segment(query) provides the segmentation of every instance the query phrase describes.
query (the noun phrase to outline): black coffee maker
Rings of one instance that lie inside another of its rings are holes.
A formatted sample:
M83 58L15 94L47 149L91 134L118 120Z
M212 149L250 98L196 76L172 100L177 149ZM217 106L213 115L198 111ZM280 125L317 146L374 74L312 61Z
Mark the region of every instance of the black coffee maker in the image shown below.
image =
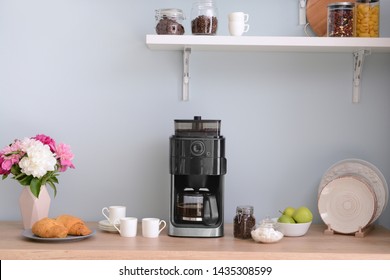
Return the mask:
M175 120L175 135L170 137L170 164L171 184L170 215L168 233L171 236L186 237L219 237L223 236L223 219L224 221L223 208L224 176L226 172L225 143L225 138L220 135L220 120L202 120L200 116L195 116L193 120Z

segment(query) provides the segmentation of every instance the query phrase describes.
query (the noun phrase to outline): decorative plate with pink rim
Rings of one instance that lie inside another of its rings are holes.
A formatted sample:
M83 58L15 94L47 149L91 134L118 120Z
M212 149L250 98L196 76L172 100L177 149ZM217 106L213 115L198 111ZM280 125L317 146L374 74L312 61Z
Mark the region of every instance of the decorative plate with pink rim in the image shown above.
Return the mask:
M373 219L375 215L377 201L374 193L367 184L367 183L357 177L342 177L333 180L322 189L318 202L318 207L321 218L331 229L337 232L347 234L354 233L366 227Z

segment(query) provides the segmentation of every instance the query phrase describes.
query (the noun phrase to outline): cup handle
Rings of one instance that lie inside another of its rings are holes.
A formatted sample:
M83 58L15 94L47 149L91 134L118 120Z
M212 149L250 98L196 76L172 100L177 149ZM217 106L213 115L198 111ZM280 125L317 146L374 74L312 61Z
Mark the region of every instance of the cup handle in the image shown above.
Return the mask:
M109 209L106 207L105 207L102 209L102 213L105 218L106 216L106 219L110 222L112 222L108 219L110 218L107 216L109 212ZM105 214L105 211L107 211L107 214Z
M244 14L244 22L248 22L249 18L249 14Z
M248 32L249 30L249 24L245 24L244 28L244 32Z
M114 221L113 225L117 231L121 234L121 233L120 229L116 226L117 223L118 225L120 221L118 220L120 219L118 219Z
M159 234L160 234L162 230L166 227L166 222L164 220L160 220L159 225L159 227L162 223L163 224L162 228L159 230Z

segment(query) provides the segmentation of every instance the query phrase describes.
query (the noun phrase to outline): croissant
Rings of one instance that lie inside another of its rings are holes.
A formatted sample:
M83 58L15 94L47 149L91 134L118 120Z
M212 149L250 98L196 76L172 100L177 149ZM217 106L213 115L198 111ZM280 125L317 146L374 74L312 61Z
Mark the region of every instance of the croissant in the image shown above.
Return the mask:
M92 232L85 224L80 218L73 216L65 214L61 215L56 218L56 221L64 225L68 230L68 234L70 235L83 236L91 234Z
M32 232L36 235L43 238L64 238L68 235L68 230L65 226L54 219L48 218L44 218L34 223L32 228Z

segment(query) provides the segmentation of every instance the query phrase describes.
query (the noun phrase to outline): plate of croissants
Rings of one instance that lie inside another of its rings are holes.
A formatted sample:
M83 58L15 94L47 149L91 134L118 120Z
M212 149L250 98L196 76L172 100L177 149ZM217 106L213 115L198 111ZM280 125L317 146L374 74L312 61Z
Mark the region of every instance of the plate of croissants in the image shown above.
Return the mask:
M70 215L65 214L59 216L56 218L44 218L38 221L33 224L32 229L27 229L22 231L22 235L27 238L35 240L44 241L72 241L81 240L93 236L96 232L95 230L91 230L80 218Z

